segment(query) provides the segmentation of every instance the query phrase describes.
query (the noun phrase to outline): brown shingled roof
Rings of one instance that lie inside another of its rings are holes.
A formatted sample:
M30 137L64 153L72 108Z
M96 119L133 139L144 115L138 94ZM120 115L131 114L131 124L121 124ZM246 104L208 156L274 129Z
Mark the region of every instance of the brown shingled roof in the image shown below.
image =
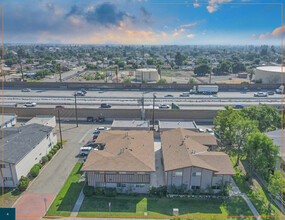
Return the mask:
M215 174L223 174L234 175L235 173L228 155L222 152L208 152L208 147L203 144L210 143L214 142L205 140L214 136L210 137L208 134L202 133L196 133L200 135L195 135L194 132L184 129L178 128L174 129L162 132L161 137L162 152L163 156L165 172L166 171L174 170L192 166L201 168L211 170L215 172Z
M105 145L104 150L91 151L88 157L81 170L84 171L110 171L147 172L151 172L155 171L155 163L154 144L153 131L132 131L112 130L109 131L102 131L98 137L95 143L104 143Z

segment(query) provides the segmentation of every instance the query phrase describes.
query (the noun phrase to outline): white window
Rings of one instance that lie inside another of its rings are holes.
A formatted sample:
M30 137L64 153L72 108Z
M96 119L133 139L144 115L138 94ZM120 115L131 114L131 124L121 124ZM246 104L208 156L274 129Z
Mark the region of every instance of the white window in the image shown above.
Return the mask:
M137 174L147 174L144 172L137 172Z
M126 187L126 184L124 183L117 183L117 187Z
M173 176L174 177L181 177L182 175L182 171L174 171L172 172Z
M119 172L119 174L128 174L125 172Z
M136 188L141 188L145 187L145 184L136 184Z
M196 176L201 176L201 172L193 172L193 174L191 175Z
M12 181L14 179L11 177L4 177L4 181Z

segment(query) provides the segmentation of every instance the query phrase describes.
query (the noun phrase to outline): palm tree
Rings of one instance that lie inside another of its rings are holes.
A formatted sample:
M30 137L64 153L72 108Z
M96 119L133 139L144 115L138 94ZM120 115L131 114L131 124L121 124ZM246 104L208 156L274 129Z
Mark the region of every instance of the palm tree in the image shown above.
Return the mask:
M161 66L158 64L156 68L160 77L161 80Z
M22 77L22 82L24 79L23 68L22 63L22 59L25 53L24 48L21 46L17 52L18 58L20 65L20 70Z
M115 70L116 78L117 84L118 82L118 65L116 65Z
M57 63L55 64L56 70L60 75L60 82L62 82L61 68L61 64L59 63Z

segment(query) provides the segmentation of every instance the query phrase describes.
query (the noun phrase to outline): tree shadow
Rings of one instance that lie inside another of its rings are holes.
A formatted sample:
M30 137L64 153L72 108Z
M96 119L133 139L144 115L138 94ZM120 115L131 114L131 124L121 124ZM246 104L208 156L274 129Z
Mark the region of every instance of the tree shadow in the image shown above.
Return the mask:
M101 197L93 196L91 197L85 197L84 201L80 209L80 212L123 212L134 213L134 215L137 211L137 204L143 199L141 198L132 197L124 198L119 196L115 197ZM110 204L110 210L109 207L109 202Z
M221 204L222 206L223 200L210 200L200 199L179 198L175 198L167 199L169 198L157 199L153 199L153 198L148 200L147 210L153 212L165 215L172 216L173 214L173 208L178 208L179 210L179 215L183 215L196 213L213 214L223 214L220 208Z

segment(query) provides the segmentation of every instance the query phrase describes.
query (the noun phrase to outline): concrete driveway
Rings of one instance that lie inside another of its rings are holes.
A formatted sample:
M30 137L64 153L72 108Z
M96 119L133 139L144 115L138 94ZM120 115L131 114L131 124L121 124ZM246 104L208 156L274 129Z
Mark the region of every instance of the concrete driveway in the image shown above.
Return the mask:
M164 186L165 185L165 181L164 168L162 162L162 155L161 144L161 140L159 139L155 139L154 142L155 160L155 166L156 170L154 175L152 179L152 186L156 187L160 186Z
M80 124L78 128L74 124L62 123L62 130L63 140L67 140L66 144L65 144L63 149L58 152L52 159L47 166L42 169L39 175L32 183L23 195L14 205L16 208L16 214L17 220L24 219L19 216L29 216L25 218L27 220L33 218L30 216L42 216L45 214L45 210L43 210L43 198L46 197L47 199L47 210L56 196L59 192L73 168L78 160L78 156L81 145L82 146L90 139L95 126L90 124ZM40 217L32 219L32 220L36 220ZM59 139L59 133L58 136Z

